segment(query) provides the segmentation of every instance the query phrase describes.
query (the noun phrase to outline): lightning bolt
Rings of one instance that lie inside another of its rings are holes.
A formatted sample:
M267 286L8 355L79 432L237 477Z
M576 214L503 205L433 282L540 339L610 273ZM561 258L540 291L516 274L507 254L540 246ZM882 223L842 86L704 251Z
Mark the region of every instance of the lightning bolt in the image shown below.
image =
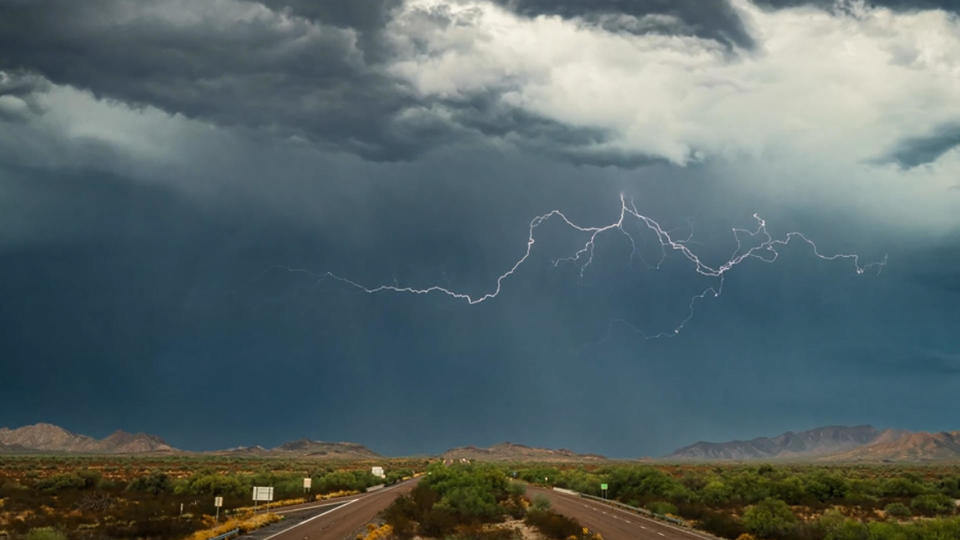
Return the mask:
M769 264L776 262L781 254L778 250L795 241L808 245L815 257L825 261L849 260L858 276L875 269L878 276L888 261L885 255L882 260L863 264L859 254L849 253L823 254L813 240L801 232L788 232L781 238L774 238L768 231L766 221L757 214L752 214L757 226L753 229L731 228L737 246L726 261L718 265L710 265L688 247L693 235L692 228L686 239L676 239L654 219L639 212L633 200L628 201L622 193L620 199L621 205L617 221L603 226L585 226L576 223L558 209L535 217L529 222L526 250L510 267L496 278L495 288L478 296L437 285L420 288L395 284L383 284L371 287L329 271L318 273L299 268L278 267L289 272L307 274L319 280L333 279L369 294L388 292L418 295L441 294L474 306L493 299L503 292L503 283L517 272L532 254L536 239L537 228L554 218L573 230L588 235L586 242L569 256L552 260L554 267L564 264L578 265L581 278L593 262L597 240L602 234L616 232L622 234L631 245L631 261L637 253L637 239L624 227L628 219L634 219L653 234L659 244L660 257L656 264L647 266L657 270L670 253L677 253L688 261L699 275L714 279L715 283L690 298L688 315L676 324L671 330L654 334L645 334L625 320L617 319L610 322L625 324L649 339L674 336L680 333L693 318L697 303L708 297L718 297L722 294L725 275L747 260L757 260ZM752 247L745 247L744 238L751 239Z

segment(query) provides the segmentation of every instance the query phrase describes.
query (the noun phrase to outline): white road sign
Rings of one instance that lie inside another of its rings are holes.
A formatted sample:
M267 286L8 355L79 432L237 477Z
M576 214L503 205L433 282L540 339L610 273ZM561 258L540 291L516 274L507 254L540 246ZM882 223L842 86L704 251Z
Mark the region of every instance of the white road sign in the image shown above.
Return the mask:
M308 477L303 479L303 485L304 489L310 489L312 486L312 479Z
M253 501L273 501L273 487L266 487L255 486L253 489Z
M223 505L223 499L221 496L217 496L216 498L215 496L214 506L218 508L222 507Z

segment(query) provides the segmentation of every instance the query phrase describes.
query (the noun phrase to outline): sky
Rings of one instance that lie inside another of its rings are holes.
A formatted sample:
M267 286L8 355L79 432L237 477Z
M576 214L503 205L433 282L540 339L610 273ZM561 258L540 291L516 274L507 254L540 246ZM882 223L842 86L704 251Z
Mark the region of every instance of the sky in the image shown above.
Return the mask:
M356 441L387 455L441 452L450 447L507 441L624 457L659 456L698 440L722 441L844 423L932 431L958 429L954 407L960 374L960 10L956 1L646 0L374 0L48 1L0 0L0 427L47 421L100 438L119 428L158 434L178 448L200 450L309 439Z

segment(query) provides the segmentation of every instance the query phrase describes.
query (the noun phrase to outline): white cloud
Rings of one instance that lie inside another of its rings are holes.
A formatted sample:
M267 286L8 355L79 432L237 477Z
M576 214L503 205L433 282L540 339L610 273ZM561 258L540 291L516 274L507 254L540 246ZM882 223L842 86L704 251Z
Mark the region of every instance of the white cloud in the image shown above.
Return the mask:
M590 21L547 16L522 17L487 1L408 0L389 26L389 34L397 46L397 58L388 69L409 83L425 98L464 98L496 90L504 103L569 126L605 130L610 139L596 143L595 150L658 156L682 166L706 160L740 164L736 174L759 176L786 171L800 184L829 186L835 196L838 178L847 183L849 197L864 197L864 201L845 201L888 215L892 205L908 203L927 204L922 220L953 221L956 194L944 197L959 171L956 152L949 153L933 164L906 172L871 162L903 138L925 134L946 121L960 117L960 20L944 11L897 12L848 1L829 11L810 7L766 11L745 0L733 2L756 42L756 49L731 52L713 40L684 36L611 32Z

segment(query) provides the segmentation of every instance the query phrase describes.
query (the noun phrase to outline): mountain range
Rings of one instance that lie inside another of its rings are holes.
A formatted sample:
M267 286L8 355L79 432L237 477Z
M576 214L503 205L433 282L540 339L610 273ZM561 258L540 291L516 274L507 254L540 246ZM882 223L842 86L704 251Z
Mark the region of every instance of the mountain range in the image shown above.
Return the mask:
M97 439L84 435L76 434L58 426L46 423L40 423L14 429L0 428L0 451L9 452L43 452L66 453L115 454L152 453L170 453L178 451L156 436L142 433L133 434L120 430L102 439Z
M854 426L827 426L799 432L789 431L773 437L760 437L744 441L740 440L725 442L700 442L678 449L663 459L675 461L745 461L758 460L852 462L910 462L960 460L960 431L932 433L890 429L879 429L869 425Z
M569 462L602 461L608 459L603 456L596 454L579 454L567 449L557 449L537 448L509 442L505 442L485 448L472 446L460 447L447 450L441 457L449 461L458 461L464 459L472 461L512 461L521 462L525 461L554 462Z
M776 436L724 442L699 442L679 449L661 459L665 461L758 461L890 462L960 461L960 431L931 433L891 429L879 429L869 425L854 426L827 426L799 432L789 431ZM239 447L201 453L178 450L157 436L143 433L132 434L119 430L102 439L74 433L53 424L40 423L14 429L0 428L0 454L42 453L129 454L200 454L248 457L286 457L354 460L363 459L379 459L383 457L360 444L349 442L327 442L304 439L288 442L273 448L258 446ZM508 442L488 447L467 446L449 449L440 456L446 461L547 462L601 462L608 459L598 454L581 454L565 449L539 448Z
M255 457L288 457L338 459L375 459L383 457L360 444L349 442L334 442L316 441L304 438L296 441L287 442L277 447L268 449L261 446L245 447L239 447L211 452L211 454L220 455L246 456Z
M69 431L61 427L47 423L39 423L14 429L0 428L0 453L59 453L106 454L180 454L195 453L176 449L157 436L143 433L130 434L120 429L102 440ZM347 442L327 442L302 439L283 444L275 448L268 449L261 446L239 447L203 453L214 455L281 457L313 457L333 459L374 459L382 457L360 444Z

